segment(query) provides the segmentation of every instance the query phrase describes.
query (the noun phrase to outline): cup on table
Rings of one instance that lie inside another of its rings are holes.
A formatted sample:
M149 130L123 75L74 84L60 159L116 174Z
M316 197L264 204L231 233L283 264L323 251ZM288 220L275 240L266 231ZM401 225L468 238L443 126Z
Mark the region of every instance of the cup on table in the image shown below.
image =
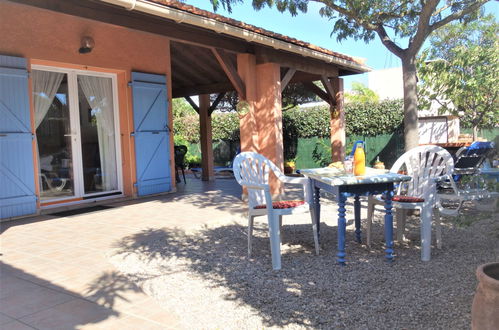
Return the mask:
M346 175L353 175L353 157L349 156L346 156L343 163L344 167L344 170Z

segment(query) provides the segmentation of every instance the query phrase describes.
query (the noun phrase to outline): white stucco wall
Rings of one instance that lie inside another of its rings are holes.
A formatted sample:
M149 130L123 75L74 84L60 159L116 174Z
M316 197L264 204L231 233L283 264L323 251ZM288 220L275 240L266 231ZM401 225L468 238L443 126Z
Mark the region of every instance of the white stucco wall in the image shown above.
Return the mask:
M403 80L402 67L397 67L395 68L391 68L373 71L368 73L368 88L376 92L379 96L380 100L387 99L394 99L403 98Z

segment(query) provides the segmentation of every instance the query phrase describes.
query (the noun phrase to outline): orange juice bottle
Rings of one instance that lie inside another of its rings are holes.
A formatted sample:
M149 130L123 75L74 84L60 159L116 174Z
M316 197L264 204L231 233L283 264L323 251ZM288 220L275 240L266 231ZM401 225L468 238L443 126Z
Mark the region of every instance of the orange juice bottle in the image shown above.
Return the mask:
M365 174L365 154L362 143L358 143L355 150L354 155L354 175L357 176L361 176Z

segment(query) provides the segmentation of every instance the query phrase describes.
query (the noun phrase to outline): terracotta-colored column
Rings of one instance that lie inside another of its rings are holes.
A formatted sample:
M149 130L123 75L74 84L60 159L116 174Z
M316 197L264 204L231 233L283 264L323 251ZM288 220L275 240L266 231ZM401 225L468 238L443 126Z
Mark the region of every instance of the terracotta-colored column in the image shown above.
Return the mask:
M240 139L241 151L258 151L258 134L255 121L254 113L254 109L257 98L256 93L256 59L254 55L248 54L237 54L237 69L239 74L245 85L246 100L243 100L249 103L249 113L246 114L240 117ZM240 95L240 99L242 99Z
M344 105L343 98L344 94L343 83L343 79L336 77L334 78L330 78L330 81L336 94L335 95L336 105L330 108L331 117L330 122L331 134L332 162L342 161L345 154L345 122Z
M208 113L210 105L210 100L209 95L205 94L203 95L199 95L200 135L201 144L202 162L202 181L210 181L215 179L214 172L212 140L212 134L211 115Z
M259 152L277 165L283 171L283 144L282 121L281 86L280 65L275 63L265 63L256 65L257 89L257 100L255 110L255 119L258 135ZM270 178L271 191L274 196L280 196L283 191L283 184L272 175Z

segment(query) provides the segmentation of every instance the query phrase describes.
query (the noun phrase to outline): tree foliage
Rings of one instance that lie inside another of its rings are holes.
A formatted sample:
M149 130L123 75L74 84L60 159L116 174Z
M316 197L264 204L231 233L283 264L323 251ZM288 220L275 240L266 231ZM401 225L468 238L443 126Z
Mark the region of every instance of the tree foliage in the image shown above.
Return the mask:
M195 110L182 98L174 98L176 99L172 99L172 109L173 117L179 117L192 115L196 114Z
M379 102L379 96L372 90L363 84L358 82L352 82L352 93L345 93L345 99L350 102L364 103L368 102L375 103Z
M420 92L424 99L440 103L440 112L448 112L460 116L463 122L470 123L473 128L475 139L478 128L495 126L499 124L499 61L499 26L491 15L469 24L451 24L443 28L430 39L430 47L423 52L420 58L418 68L421 85Z
M476 19L479 8L489 0L424 0L420 1L404 0L397 1L389 0L253 0L253 6L257 9L267 6L275 6L280 12L289 11L292 15L307 11L309 2L321 3L320 13L322 16L333 20L333 31L339 40L351 38L368 42L377 37L387 49L401 59L404 78L404 123L405 131L404 136L406 148L410 149L418 145L418 138L416 76L415 59L423 44L432 32L455 20L468 22ZM211 0L215 10L221 5L230 11L232 4L244 2L242 0ZM400 44L401 40L408 43L404 46Z

